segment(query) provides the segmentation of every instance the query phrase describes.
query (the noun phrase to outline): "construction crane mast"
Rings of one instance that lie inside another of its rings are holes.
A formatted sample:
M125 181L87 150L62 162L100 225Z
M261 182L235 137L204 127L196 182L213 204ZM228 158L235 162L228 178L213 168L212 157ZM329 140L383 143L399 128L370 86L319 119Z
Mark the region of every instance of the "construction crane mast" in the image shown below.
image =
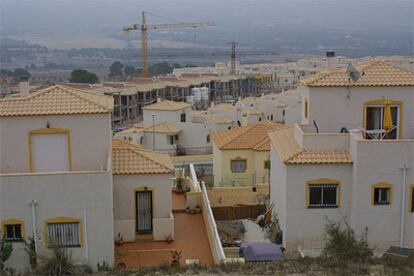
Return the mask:
M146 24L146 12L143 10L141 24L140 28L137 24L127 27L123 28L124 32L128 33L132 31L140 29L141 35L141 69L142 67L141 76L144 77L149 77L148 64L148 47L147 30L158 30L180 28L197 28L215 26L215 22L193 23L184 23L162 24Z
M236 41L235 43L234 41L229 43L231 46L231 67L230 74L235 75L236 73Z

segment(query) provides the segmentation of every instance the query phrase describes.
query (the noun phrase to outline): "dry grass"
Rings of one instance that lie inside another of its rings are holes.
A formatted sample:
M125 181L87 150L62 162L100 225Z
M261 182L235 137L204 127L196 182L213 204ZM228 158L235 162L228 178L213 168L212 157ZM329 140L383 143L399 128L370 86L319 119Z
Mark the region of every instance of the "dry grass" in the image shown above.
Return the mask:
M368 262L361 263L355 262L345 262L340 266L333 266L328 258L304 258L300 259L271 262L220 265L207 268L199 266L178 267L174 267L167 265L156 267L148 267L130 271L118 270L114 270L106 272L99 272L96 274L100 276L107 275L134 275L138 276L143 275L235 275L286 275L290 274L311 275L403 275L414 275L411 267L388 263L381 260L375 260Z

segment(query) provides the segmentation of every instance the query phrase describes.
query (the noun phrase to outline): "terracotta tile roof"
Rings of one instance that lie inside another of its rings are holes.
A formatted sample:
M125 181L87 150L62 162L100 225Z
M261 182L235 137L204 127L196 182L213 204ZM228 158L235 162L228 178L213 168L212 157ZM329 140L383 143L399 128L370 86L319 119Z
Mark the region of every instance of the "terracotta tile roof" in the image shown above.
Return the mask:
M219 104L217 104L210 108L211 109L218 109L227 110L236 109L236 107L231 104L221 103Z
M352 160L350 152L345 150L305 150L286 161L289 164L352 164Z
M285 162L294 156L300 153L302 150L295 140L294 137L294 127L290 126L291 127L286 127L269 133L269 137L272 144L275 148L278 153L280 159Z
M218 117L213 117L208 120L209 123L224 124L228 124L233 123L233 120L232 120L226 116L216 116Z
M243 98L239 101L242 103L250 104L256 102L256 101L258 98L253 96L249 96L244 98Z
M120 133L138 133L144 130L143 128L135 127L130 127L132 128L125 129L121 131L117 132Z
M213 133L212 138L217 147L223 150L247 149L258 150L256 151L268 150L270 149L268 136L268 132L275 129L280 128L284 125L268 121L261 121L248 126L243 128L237 128L229 130Z
M349 151L343 150L303 150L297 143L294 138L294 127L288 127L279 129L269 133L269 137L271 142L279 156L282 161L287 164L350 164L353 162Z
M384 60L375 60L355 65L359 72L363 72L363 74L358 81L351 81L351 85L355 87L378 86L414 86L414 71L394 65ZM343 87L349 85L349 78L347 72L347 68L339 68L317 74L313 76L300 79L300 82L309 87Z
M181 129L167 122L164 122L154 125L154 129L152 126L144 129L144 132L152 132L161 133L176 134L182 131Z
M48 115L90 114L111 113L113 108L113 99L112 97L100 95L83 90L59 85L55 85L30 94L30 96L10 98L0 100L0 116L25 116Z
M143 110L159 110L174 111L183 109L187 108L192 107L192 104L183 102L179 102L166 100L161 102L160 102L152 104L153 105L148 105L144 107L143 106Z
M247 110L248 114L253 115L261 115L264 113L260 111L260 110L256 108L252 108Z
M174 168L170 158L167 154L156 152L144 149L136 144L119 139L113 139L112 144L112 170L114 175L133 174L165 174L173 172Z

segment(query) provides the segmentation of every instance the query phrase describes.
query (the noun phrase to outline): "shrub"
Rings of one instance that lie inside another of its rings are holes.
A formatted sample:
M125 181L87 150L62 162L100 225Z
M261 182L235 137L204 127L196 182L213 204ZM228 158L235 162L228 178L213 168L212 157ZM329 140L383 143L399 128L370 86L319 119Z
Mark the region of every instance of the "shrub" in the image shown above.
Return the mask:
M63 275L81 275L90 274L94 271L88 266L84 265L76 265L72 259L66 248L61 247L51 244L49 253L44 255L39 255L40 264L36 270L36 275L54 275L58 276Z
M4 270L4 264L9 258L10 257L13 250L13 246L6 238L4 234L0 243L0 272Z
M29 237L29 241L25 243L25 250L28 255L30 265L32 269L36 269L37 267L37 255L36 250L35 241L33 237Z
M327 237L327 242L324 249L322 253L323 257L328 257L334 261L339 261L344 260L352 262L365 262L372 258L373 254L373 250L369 246L365 237L357 237L353 229L344 221L344 223L327 220L325 227L325 233Z

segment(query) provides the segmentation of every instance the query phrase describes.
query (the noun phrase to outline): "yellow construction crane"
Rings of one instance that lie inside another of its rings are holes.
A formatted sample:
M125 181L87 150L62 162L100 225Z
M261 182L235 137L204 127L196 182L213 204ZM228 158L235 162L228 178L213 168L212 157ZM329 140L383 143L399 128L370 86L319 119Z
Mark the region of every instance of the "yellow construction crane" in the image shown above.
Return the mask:
M215 26L215 22L193 23L183 23L161 24L146 24L146 16L145 18L146 12L142 11L142 18L141 24L140 28L137 24L131 25L133 26L122 28L125 33L136 30L140 29L141 33L141 69L142 67L141 76L145 77L149 76L148 65L148 49L147 34L147 30L158 30L178 28L199 28L204 27Z

